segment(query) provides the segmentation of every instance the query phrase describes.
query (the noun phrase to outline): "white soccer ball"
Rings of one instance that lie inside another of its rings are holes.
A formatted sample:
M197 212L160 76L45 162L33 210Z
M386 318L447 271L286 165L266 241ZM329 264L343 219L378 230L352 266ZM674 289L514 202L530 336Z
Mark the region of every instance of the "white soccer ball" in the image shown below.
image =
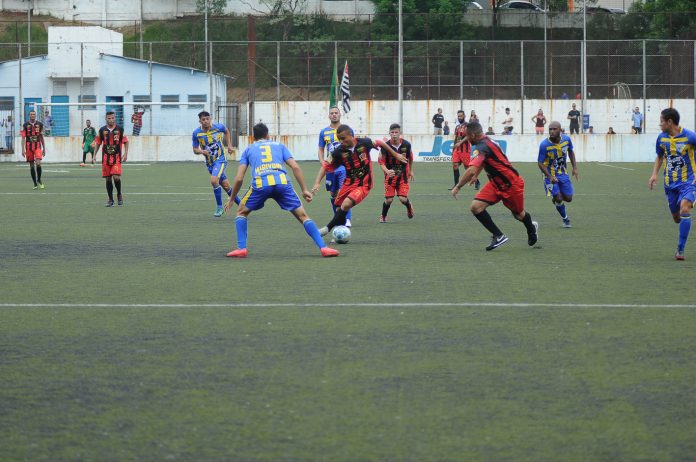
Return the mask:
M349 227L343 226L338 226L332 229L332 235L335 241L340 244L344 244L348 243L351 237L351 232Z

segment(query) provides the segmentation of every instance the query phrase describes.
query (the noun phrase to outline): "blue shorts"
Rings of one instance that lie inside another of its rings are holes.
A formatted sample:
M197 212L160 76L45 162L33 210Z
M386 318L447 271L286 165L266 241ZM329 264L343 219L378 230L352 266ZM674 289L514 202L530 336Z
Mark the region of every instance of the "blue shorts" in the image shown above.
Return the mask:
M693 204L696 200L696 185L687 183L682 183L669 187L665 186L665 192L671 214L678 213L680 209L680 205L683 200L688 200Z
M330 192L333 195L338 192L341 188L346 178L346 171L344 166L340 166L335 171L331 173L327 172L325 182L326 186L326 190Z
M223 160L219 160L214 162L212 166L208 166L208 170L211 175L218 178L220 182L227 179L225 172L226 166L227 166L227 162Z
M302 206L301 202L291 184L278 184L273 186L266 186L259 189L249 188L240 201L240 205L244 205L250 210L254 211L263 208L266 200L270 199L274 199L283 210L292 211Z
M571 180L567 174L563 174L556 177L558 182L554 184L547 178L545 178L544 183L545 188L547 196L556 197L560 193L564 196L572 196L574 192L573 186Z

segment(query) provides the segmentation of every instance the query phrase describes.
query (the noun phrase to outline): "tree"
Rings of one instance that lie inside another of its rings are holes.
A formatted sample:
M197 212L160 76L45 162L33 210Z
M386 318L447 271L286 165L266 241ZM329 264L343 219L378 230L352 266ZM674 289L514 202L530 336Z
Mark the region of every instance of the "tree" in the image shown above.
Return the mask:
M465 40L473 37L472 29L463 22L470 0L442 0L435 2L427 0L402 0L403 24L404 40ZM373 0L376 12L373 28L376 32L372 37L381 40L398 40L398 0Z
M696 38L696 0L643 0L633 4L625 20L625 26L635 31L635 36L639 38L668 39L692 39Z
M213 15L219 16L223 14L224 10L227 5L227 0L196 0L196 10L200 13L204 13L206 8L206 4L207 2L208 14Z
M289 40L291 33L295 25L306 21L302 16L306 9L307 0L261 0L256 2L252 2L242 1L248 6L257 13L271 18L271 23L275 25L280 25L282 32L282 40L286 41Z

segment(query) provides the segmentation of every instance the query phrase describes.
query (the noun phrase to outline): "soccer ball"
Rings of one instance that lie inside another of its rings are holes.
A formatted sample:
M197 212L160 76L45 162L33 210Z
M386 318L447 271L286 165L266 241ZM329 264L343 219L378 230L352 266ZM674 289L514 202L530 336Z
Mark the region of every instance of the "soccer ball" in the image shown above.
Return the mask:
M335 241L340 244L344 244L348 243L351 237L351 232L349 228L345 226L336 226L332 231L332 235Z

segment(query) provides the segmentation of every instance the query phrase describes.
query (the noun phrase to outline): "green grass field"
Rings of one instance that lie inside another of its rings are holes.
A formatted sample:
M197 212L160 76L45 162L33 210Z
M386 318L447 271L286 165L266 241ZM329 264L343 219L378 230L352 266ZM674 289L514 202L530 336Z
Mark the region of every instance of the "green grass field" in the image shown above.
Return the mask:
M535 164L518 164L527 182L527 209L540 224L538 246L529 249L524 228L499 204L489 211L511 242L491 253L484 250L490 237L467 210L474 190L465 189L457 202L447 195L452 176L448 164L417 164L411 195L417 216L409 221L401 204L392 205L389 224L377 224L382 202L381 185L354 211L353 237L338 259L323 259L295 219L271 203L249 218L249 259L224 258L236 244L233 215L213 219L214 203L205 168L199 164L126 164L124 174L125 207L104 208L106 193L97 168L44 164L45 191L32 191L27 165L0 164L0 461L100 460L377 461L692 461L696 452L696 303L694 235L685 262L674 261L677 233L661 190L648 191L649 164L581 164L575 200L568 208L574 228L566 230L543 190ZM306 209L321 227L331 216L326 194L320 194ZM301 163L309 182L315 177L317 163Z

